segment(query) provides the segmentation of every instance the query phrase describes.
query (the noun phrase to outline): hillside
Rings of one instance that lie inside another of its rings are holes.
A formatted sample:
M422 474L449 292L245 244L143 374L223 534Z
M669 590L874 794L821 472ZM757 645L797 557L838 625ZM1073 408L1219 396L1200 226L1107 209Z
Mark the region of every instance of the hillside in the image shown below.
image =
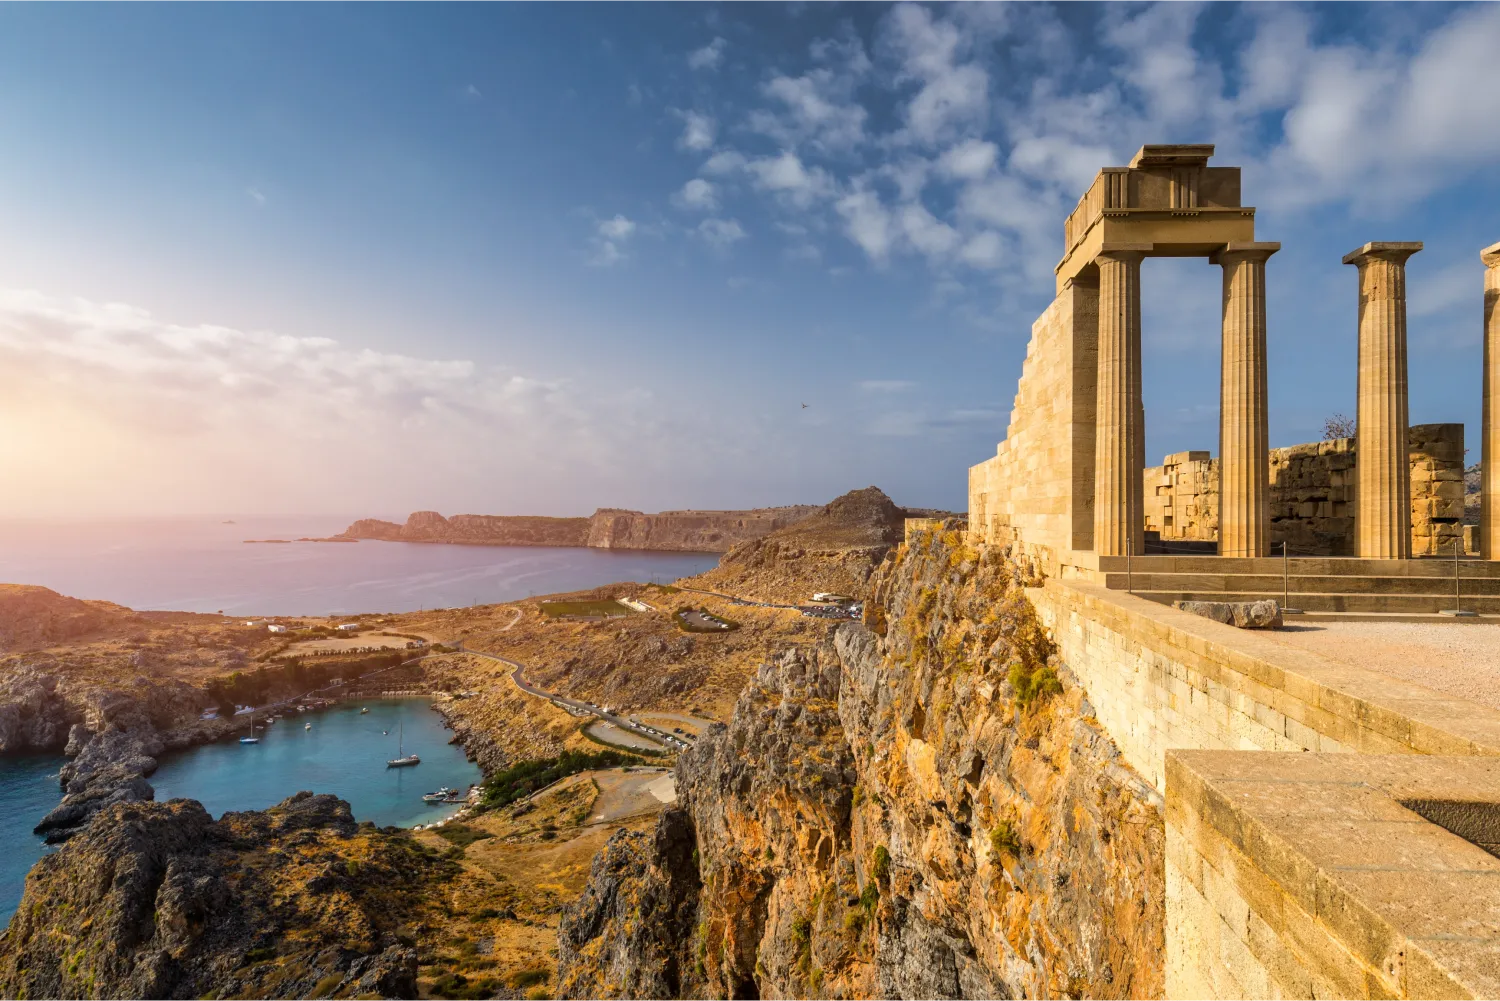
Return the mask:
M448 518L430 510L411 513L404 525L375 519L363 519L355 522L340 535L345 538L394 541L487 545L543 546L579 547L587 543L590 519L522 516L458 515Z
M716 568L684 582L696 587L759 600L786 602L805 601L814 591L828 591L864 597L871 573L894 545L901 543L905 517L928 516L933 512L910 512L894 504L881 490L872 486L844 494L797 523L730 549Z

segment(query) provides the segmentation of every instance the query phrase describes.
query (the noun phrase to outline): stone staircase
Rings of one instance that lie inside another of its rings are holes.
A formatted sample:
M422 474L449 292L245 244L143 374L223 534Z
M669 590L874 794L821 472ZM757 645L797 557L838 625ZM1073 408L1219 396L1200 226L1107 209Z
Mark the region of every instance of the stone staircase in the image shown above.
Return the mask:
M1079 577L1165 604L1180 600L1244 601L1270 599L1282 602L1285 587L1287 606L1314 612L1429 614L1455 607L1454 562L1451 558L1423 558L1407 560L1373 560L1349 558L1234 558L1210 556L1147 556L1139 557L1095 557L1096 567L1070 569ZM1500 563L1472 559L1459 561L1460 608L1485 614L1500 614Z

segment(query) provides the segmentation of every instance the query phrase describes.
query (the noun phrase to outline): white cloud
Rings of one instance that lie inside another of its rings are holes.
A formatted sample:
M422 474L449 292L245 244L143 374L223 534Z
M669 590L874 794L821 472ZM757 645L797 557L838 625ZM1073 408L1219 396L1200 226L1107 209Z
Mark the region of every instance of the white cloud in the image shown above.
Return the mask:
M692 151L706 151L713 147L718 124L713 116L690 110L677 112L684 122L684 130L678 141L679 148Z
M702 221L697 228L697 232L706 242L716 247L726 247L742 239L747 235L737 220L729 219L710 218Z
M731 150L725 150L714 154L702 165L701 170L704 174L715 175L721 175L731 173L744 167L746 160L746 156Z
M959 62L967 47L964 34L952 20L935 19L929 9L911 4L902 4L891 11L885 22L886 42L897 54L902 66L897 81L916 81L920 87L905 108L908 135L921 143L934 143L959 128L985 124L989 108L989 75L977 62Z
M246 193L257 206L263 206L267 204L267 196L256 187L250 187L246 189Z
M537 479L568 477L581 467L604 471L629 465L610 456L638 433L650 434L660 406L635 390L600 391L466 359L431 359L374 350L329 339L207 324L178 325L132 305L53 297L34 291L0 290L0 465L27 474L10 482L1 503L8 511L39 510L175 513L197 510L365 511L390 495L393 469L442 469L449 488L477 476L501 505L514 468L526 468ZM629 463L656 461L651 449Z
M721 37L715 37L711 42L689 54L688 59L689 67L696 70L713 70L719 68L727 42Z
M753 177L758 188L786 197L793 205L806 208L816 198L826 196L832 192L833 184L826 171L817 167L808 168L794 152L785 150L777 156L757 158L747 162L744 167Z
M822 149L843 150L859 145L865 138L864 127L868 112L851 98L852 82L831 70L819 68L799 77L777 75L762 86L762 93L777 103L776 109L760 109L751 114L749 124L751 128L770 137L780 145L794 147L805 142Z
M621 262L628 256L623 249L624 244L631 238L638 228L637 223L622 215L618 214L611 218L601 221L596 224L596 234L592 241L594 253L589 262L593 266L608 267Z
M867 188L858 188L837 201L836 209L844 221L847 235L857 245L876 263L884 263L888 258L894 242L893 229L889 212L874 191Z
M910 380L862 380L857 385L859 389L865 392L885 393L902 392L915 388L917 383Z
M481 98L483 95L479 88L474 83L468 83L464 89L465 96L471 98Z
M717 193L714 184L701 178L693 178L686 182L673 198L675 204L684 209L707 211L711 211L718 207Z
M965 262L976 268L983 269L992 269L1000 265L1003 259L1003 243L998 234L992 231L986 231L978 234L967 241L960 252L960 256Z
M899 217L904 235L917 250L931 258L942 258L947 256L961 240L960 234L951 226L939 220L920 203L910 203L901 207Z
M990 173L998 159L998 148L994 143L972 138L968 138L952 146L938 158L938 167L947 177L965 180L977 180Z

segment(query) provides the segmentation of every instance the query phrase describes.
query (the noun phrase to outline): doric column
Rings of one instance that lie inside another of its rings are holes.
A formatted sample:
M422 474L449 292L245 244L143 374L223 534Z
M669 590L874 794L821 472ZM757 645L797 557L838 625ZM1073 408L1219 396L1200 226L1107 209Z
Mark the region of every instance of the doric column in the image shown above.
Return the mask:
M1266 338L1265 262L1280 247L1280 243L1231 243L1213 259L1223 268L1220 430L1220 467L1219 556L1260 557L1269 554L1269 466Z
M1144 425L1141 395L1140 351L1141 347L1140 262L1151 245L1105 246L1096 259L1099 270L1099 319L1095 470L1094 549L1097 555L1119 556L1144 553L1142 459L1144 455Z
M1359 266L1358 375L1356 445L1357 497L1355 534L1357 556L1364 558L1411 558L1408 384L1405 261L1424 246L1419 242L1370 242L1342 258L1344 263Z
M1481 251L1481 259L1485 265L1483 318L1484 332L1480 544L1483 557L1490 560L1500 560L1500 242Z

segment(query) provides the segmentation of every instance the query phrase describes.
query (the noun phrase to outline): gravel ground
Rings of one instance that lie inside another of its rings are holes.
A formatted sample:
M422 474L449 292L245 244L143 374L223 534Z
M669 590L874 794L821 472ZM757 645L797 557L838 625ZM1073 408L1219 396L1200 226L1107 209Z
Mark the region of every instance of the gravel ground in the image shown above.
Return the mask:
M1484 624L1338 621L1300 624L1289 621L1286 629L1266 633L1277 640L1346 664L1373 670L1500 710L1500 625Z

